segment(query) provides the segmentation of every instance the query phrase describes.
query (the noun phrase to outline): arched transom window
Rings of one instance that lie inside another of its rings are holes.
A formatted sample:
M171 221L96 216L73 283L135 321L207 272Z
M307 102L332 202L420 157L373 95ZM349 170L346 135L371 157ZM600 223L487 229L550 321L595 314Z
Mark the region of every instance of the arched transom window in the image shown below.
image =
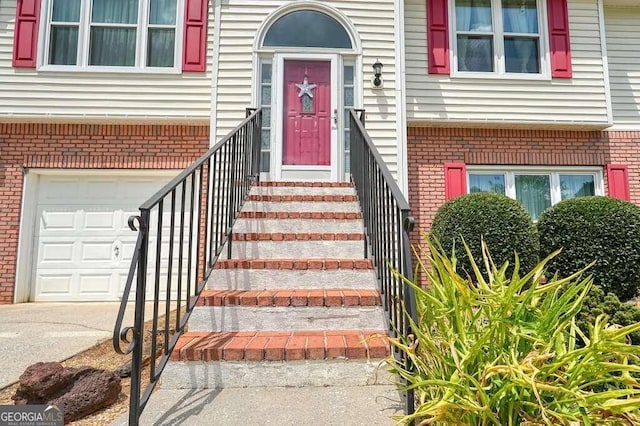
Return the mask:
M263 46L270 47L304 47L327 48L344 48L351 49L352 45L351 40L347 32L341 24L333 18L321 12L310 10L299 10L288 13L276 20L271 26L264 37Z

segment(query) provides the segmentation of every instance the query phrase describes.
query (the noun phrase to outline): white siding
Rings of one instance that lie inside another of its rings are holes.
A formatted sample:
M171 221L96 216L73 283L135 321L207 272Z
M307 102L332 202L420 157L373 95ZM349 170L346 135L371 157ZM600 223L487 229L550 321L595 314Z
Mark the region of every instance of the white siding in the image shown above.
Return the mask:
M4 121L25 118L69 120L74 119L114 120L123 119L152 120L156 119L209 121L211 94L211 66L213 54L213 11L210 5L208 37L207 72L178 74L119 73L70 72L37 71L33 69L16 69L12 67L12 53L16 0L0 1L0 120Z
M426 2L422 0L405 0L407 118L410 123L448 125L468 123L512 126L520 124L539 125L581 125L607 127L607 107L598 18L598 7L596 0L569 0L569 23L571 38L573 79L533 80L501 79L485 79L428 75L427 67Z
M614 126L639 127L640 123L640 26L640 7L632 8L605 8L605 17L607 45Z
M396 171L398 140L396 134L395 64L394 23L394 0L370 0L365 3L355 0L324 1L323 3L340 11L350 20L357 31L361 41L363 53L362 62L363 73L360 75L361 99L355 103L367 111L367 127L369 132L392 172ZM252 105L253 47L256 35L262 23L271 13L287 2L270 0L253 1L241 0L231 0L222 3L220 30L219 66L217 106L217 139L221 138L237 125L244 117L244 109ZM372 65L378 58L383 64L384 90L371 90Z

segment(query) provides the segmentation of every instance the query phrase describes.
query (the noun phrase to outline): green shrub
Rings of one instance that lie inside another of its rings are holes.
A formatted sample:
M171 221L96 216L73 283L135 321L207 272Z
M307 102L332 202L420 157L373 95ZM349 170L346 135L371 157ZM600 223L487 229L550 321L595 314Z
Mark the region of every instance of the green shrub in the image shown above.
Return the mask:
M582 330L588 332L588 324L591 324L599 315L606 314L610 319L610 323L622 326L628 326L640 322L640 310L635 305L627 303L621 302L615 294L611 293L605 295L604 291L598 286L594 286L584 300L582 309L578 315L576 324ZM630 334L631 343L635 345L640 345L640 331Z
M592 284L591 278L579 279L579 273L563 279L551 279L546 285L541 282L549 258L545 259L524 276L520 276L517 264L511 277L506 274L507 264L497 269L491 261L484 245L483 251L489 277L486 281L478 269L474 269L475 285L458 274L452 261L441 251L428 242L430 249L428 261L419 263L430 284L427 289L405 279L405 284L412 287L416 292L417 322L411 322L413 335L391 339L392 344L408 356L410 368L392 355L387 361L407 382L401 389L414 389L417 408L414 414L399 418L405 425L416 420L422 424L459 425L603 425L640 424L640 382L633 376L639 371L640 347L625 343L627 335L640 330L640 323L620 329L609 326L606 315L598 316L585 335L583 348L576 345L579 332L574 320Z
M544 211L539 218L538 227L540 238L541 258L561 248L562 252L549 264L550 272L557 272L561 276L566 276L596 260L596 265L588 271L593 274L594 283L602 287L605 293L615 293L623 302L635 296L640 285L640 207L630 203L607 197L583 197L564 201Z
M497 265L509 261L510 265L514 265L514 253L517 248L522 268L529 271L538 261L539 242L536 229L526 209L518 202L503 195L485 192L463 195L447 202L436 213L430 233L442 246L447 253L451 253L454 246L460 272L473 276L470 260L463 247L462 240L467 244L477 264L482 265L481 243L483 239L492 250L492 255Z

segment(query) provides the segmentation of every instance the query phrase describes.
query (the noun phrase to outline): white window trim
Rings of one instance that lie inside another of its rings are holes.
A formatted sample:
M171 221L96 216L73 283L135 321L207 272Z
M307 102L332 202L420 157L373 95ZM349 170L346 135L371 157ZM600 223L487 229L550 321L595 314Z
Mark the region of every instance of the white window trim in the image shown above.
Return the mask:
M78 37L77 65L48 65L49 55L50 38L52 23L53 0L44 0L42 4L38 45L39 43L38 71L75 72L104 73L121 73L134 74L138 73L151 74L182 74L182 62L184 23L184 0L177 0L176 6L177 10L175 27L170 25L148 24L148 18L150 6L150 0L139 0L138 21L135 27L142 30L137 32L135 66L92 66L88 65L90 26L91 28L91 1L81 0L80 19ZM148 28L175 28L174 67L149 67L145 66ZM118 27L133 26L133 24L100 24L100 26L113 26Z
M468 194L470 190L469 179L469 174L483 174L487 175L504 174L505 178L505 195L516 200L515 175L525 174L538 175L545 174L550 176L551 194L551 205L555 205L561 201L561 193L559 175L592 175L594 178L594 191L595 195L604 195L604 190L603 171L601 167L565 166L516 166L512 167L506 166L481 166L467 166L467 172L466 181Z
M490 79L525 80L551 80L550 51L548 40L548 26L546 0L537 0L540 59L540 73L507 73L505 69L504 48L504 38L501 0L492 0L492 12L494 51L494 72L480 72L458 71L457 40L455 0L449 0L449 36L451 72L451 77ZM485 33L477 33L480 35Z

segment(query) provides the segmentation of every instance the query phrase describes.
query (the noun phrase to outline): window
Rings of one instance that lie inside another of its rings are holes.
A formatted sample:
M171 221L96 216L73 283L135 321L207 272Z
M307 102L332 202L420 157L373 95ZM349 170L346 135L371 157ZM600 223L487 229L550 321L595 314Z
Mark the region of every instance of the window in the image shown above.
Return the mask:
M541 74L543 69L543 44L541 40L540 21L541 11L540 0L454 0L455 32L454 48L455 48L454 62L457 66L457 71L463 73L526 74Z
M271 131L271 119L272 87L272 64L267 60L261 61L260 80L259 103L262 108L261 148L261 172L270 172Z
M48 4L48 28L46 38L47 47L45 55L45 65L82 68L155 69L178 69L180 62L180 46L178 22L180 21L181 0L51 0Z
M355 81L354 77L355 73L355 63L348 61L343 65L343 96L344 118L344 170L346 174L350 173L350 115L349 110L355 106L355 98L354 94L355 90Z
M342 25L333 18L321 12L310 10L300 10L286 14L273 23L264 37L263 46L295 47L340 48L352 49L352 45L350 37Z
M603 195L602 180L602 170L594 168L563 168L545 169L536 167L512 169L500 169L475 166L477 167L468 166L467 171L469 192L494 192L506 195L517 200L523 204L534 220L547 208L563 200L584 196Z

